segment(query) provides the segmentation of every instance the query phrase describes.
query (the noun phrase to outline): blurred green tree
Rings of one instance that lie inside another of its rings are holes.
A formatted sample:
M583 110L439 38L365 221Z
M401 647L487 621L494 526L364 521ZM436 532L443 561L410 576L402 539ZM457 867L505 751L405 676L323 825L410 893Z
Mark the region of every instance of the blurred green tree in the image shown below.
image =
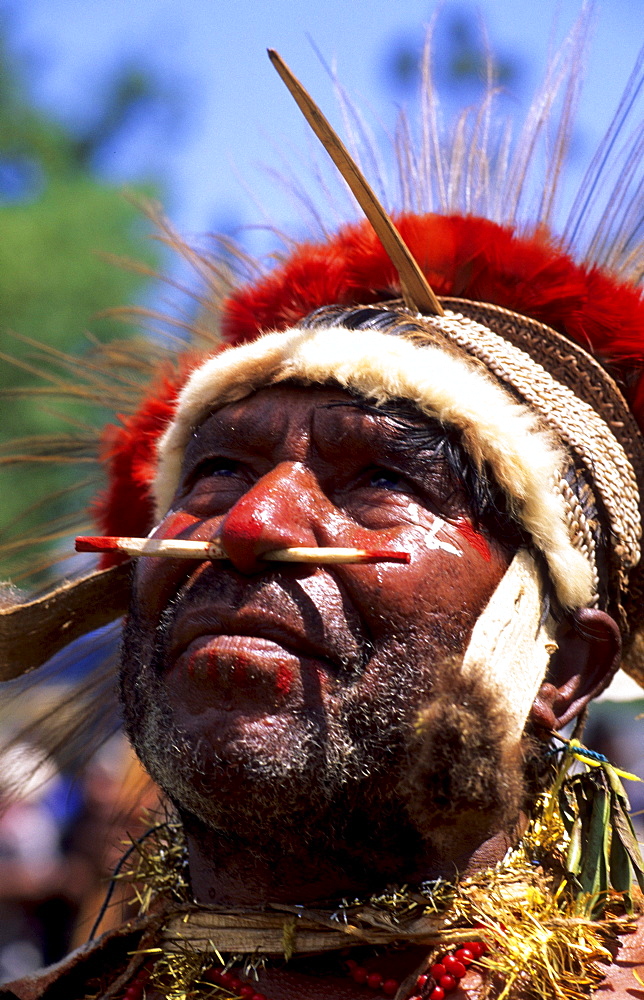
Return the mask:
M52 461L29 465L7 463L6 441L32 435L54 435L93 420L88 404L15 394L15 388L42 385L34 369L43 369L43 360L34 361L34 347L23 338L29 338L71 355L88 350L87 324L101 341L127 336L133 331L115 319L98 315L104 310L142 299L145 277L107 263L96 251L137 259L152 267L156 264L140 211L114 186L97 176L92 165L105 147L123 133L133 118L167 99L152 78L138 70L125 69L115 73L102 107L96 110L93 122L81 133L75 133L35 107L26 94L20 66L12 59L5 34L0 33L0 353L0 554L4 544L3 574L13 569L11 557L14 534L28 535L45 513L48 524L56 525L66 510L65 490L73 490L75 482L70 467ZM27 511L40 498L50 498L33 518Z

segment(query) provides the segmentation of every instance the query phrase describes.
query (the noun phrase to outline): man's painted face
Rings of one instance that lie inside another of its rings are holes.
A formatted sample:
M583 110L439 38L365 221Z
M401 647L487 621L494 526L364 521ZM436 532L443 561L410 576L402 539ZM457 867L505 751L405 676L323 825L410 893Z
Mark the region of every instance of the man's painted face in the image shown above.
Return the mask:
M463 653L473 626L508 565L508 552L471 527L466 496L446 464L440 429L419 416L413 426L357 402L341 390L284 386L265 389L208 417L195 432L186 452L181 479L172 508L154 533L159 538L221 539L231 561L214 563L139 559L136 573L133 604L124 644L123 681L125 711L131 736L152 773L176 802L214 826L260 811L269 827L274 814L321 816L337 796L385 797L402 779L416 716L441 684L442 665ZM318 567L264 562L261 554L276 548L303 545L407 550L412 563Z

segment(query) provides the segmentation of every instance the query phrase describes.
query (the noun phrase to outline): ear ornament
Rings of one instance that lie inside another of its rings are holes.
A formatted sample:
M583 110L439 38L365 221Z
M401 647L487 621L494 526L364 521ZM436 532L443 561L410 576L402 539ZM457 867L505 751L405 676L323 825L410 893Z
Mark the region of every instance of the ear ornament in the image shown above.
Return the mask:
M600 767L608 764L617 776L628 780L641 782L643 779L634 774L620 769L611 764L606 756L596 751L590 749L582 745L579 740L573 738L568 740L553 731L552 736L566 745L570 754L577 760L589 766L596 767Z

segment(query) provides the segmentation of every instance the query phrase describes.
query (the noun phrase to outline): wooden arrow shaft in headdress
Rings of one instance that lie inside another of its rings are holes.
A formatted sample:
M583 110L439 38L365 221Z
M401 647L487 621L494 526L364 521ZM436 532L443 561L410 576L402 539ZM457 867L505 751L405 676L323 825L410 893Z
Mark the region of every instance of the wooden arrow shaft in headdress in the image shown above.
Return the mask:
M389 257L399 274L403 296L406 305L415 311L433 315L443 315L443 309L412 254L392 221L346 148L311 97L275 50L268 49L269 58L314 132L328 153L352 192L375 231Z

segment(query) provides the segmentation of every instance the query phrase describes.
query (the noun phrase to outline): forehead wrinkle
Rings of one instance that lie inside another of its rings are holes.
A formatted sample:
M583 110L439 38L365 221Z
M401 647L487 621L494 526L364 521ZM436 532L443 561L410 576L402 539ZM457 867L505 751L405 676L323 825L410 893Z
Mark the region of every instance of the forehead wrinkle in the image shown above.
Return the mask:
M213 450L234 452L242 446L246 454L266 455L284 439L286 413L277 409L277 419L270 422L258 420L258 414L244 406L244 401L224 407L212 413L195 428L185 451L182 464L183 473L194 459ZM229 415L225 411L231 406L235 406L235 413Z
M416 425L410 419L408 424L398 420L391 414L375 406L371 407L365 402L349 399L345 401L333 401L319 407L318 412L350 410L355 416L354 420L339 418L339 422L348 430L355 426L357 435L371 443L384 443L391 451L408 452L410 446L407 431ZM430 434L434 429L430 420L419 414L417 426L418 430L426 430ZM441 429L438 425L435 429L440 436Z
M184 471L197 459L213 450L234 452L243 445L244 454L254 454L261 457L272 455L276 458L284 445L291 453L297 451L299 461L309 461L315 453L322 453L328 448L336 452L338 437L349 438L348 449L362 445L393 458L399 454L408 466L410 443L405 440L405 427L385 412L377 413L361 407L359 402L350 398L333 400L315 400L315 389L309 389L304 401L312 404L306 413L306 419L298 425L299 406L276 406L269 422L248 403L258 397L252 396L214 411L194 430L185 452L182 467ZM334 419L331 415L346 407L350 409L353 418L339 415ZM419 415L418 429L426 427L428 422ZM332 426L325 429L324 425L330 416ZM415 455L426 449L414 449ZM343 396L344 392L338 389L338 395Z
M328 409L329 403L318 398L322 393L345 396L344 390L330 386L308 386L287 383L278 387L266 387L242 399L213 410L194 429L184 453L184 465L200 447L208 450L209 446L234 449L237 445L242 444L246 452L253 452L261 456L278 451L281 444L286 442L301 453L299 457L304 460L308 457L316 413L321 409ZM270 422L265 419L265 414L257 411L254 404L258 398L265 404L269 399L274 403ZM282 388L299 390L297 396L286 403L274 394ZM300 413L305 413L305 420L300 419ZM208 435L203 433L208 425Z
M407 448L415 444L409 439L416 434L425 436L428 443L434 435L438 443L447 435L447 430L437 419L408 407L401 407L399 414L394 411L395 404L381 406L358 399L334 402L326 404L325 409L351 409L365 419L370 432L379 434L386 433L386 439L395 445Z

